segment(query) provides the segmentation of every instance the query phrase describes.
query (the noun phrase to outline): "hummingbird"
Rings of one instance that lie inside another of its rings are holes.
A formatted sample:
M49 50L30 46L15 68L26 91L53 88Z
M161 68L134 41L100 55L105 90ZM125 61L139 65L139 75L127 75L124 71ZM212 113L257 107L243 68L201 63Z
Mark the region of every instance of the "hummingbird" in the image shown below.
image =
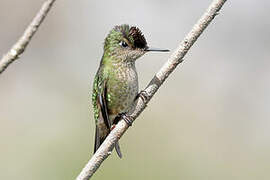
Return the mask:
M137 98L143 94L138 92L138 77L135 65L135 61L146 53L152 51L167 52L167 49L163 49L149 48L147 45L146 39L138 27L137 27L124 24L115 26L109 33L105 39L103 51L103 55L101 59L99 67L94 79L92 95L92 102L96 127L95 137L94 154L99 147L120 119L122 116L129 126L132 122L131 117L125 114L134 107ZM121 159L122 155L118 141L115 142L115 147L117 154Z

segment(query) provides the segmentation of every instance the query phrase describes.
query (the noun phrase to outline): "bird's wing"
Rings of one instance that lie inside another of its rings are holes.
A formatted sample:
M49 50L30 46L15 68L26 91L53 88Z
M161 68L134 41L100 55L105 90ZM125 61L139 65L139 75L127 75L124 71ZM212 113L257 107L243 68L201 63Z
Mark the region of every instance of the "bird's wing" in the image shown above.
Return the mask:
M109 118L108 112L107 99L107 79L98 77L97 75L97 79L95 80L97 84L94 84L94 90L96 94L94 99L96 103L96 107L98 111L98 120L96 121L103 121L110 132L111 126L112 128L112 123ZM95 144L94 148L94 152L96 152L96 151L105 139L107 135L102 137L101 134L100 130L96 124ZM115 148L117 153L120 158L122 157L122 155L119 144L117 141L115 144Z
M95 118L96 122L95 144L94 148L94 152L96 152L96 151L105 139L107 135L107 134L110 130L111 126L111 123L109 119L107 105L106 97L107 91L106 82L108 81L102 76L99 75L100 71L98 71L94 81L94 85L92 99L94 107ZM100 129L100 127L98 127L97 123L104 123L107 129Z
M107 93L107 89L106 82L108 81L104 80L102 83L103 88L102 86L101 91L102 92L98 93L98 97L97 101L99 105L102 117L108 129L110 129L112 125L110 120L109 119L108 111L107 106L107 99L106 101Z

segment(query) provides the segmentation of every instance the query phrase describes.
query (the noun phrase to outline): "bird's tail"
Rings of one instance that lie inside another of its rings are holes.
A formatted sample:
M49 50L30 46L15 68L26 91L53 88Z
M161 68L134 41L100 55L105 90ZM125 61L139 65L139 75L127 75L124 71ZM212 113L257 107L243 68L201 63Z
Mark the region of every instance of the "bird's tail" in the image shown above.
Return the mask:
M95 138L94 153L95 153L100 146L106 138L107 137L101 137L99 132L99 128L96 126ZM119 158L122 158L122 154L121 151L118 140L115 144L115 149Z
M106 138L101 138L100 136L99 129L96 125L95 138L94 153L96 152L99 147L105 139Z

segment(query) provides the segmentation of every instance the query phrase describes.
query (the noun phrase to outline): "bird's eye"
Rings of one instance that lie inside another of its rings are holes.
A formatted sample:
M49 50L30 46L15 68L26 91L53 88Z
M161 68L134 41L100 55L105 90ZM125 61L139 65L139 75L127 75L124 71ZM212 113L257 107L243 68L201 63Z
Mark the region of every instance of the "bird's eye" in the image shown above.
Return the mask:
M122 41L118 44L123 47L128 47L128 45L125 41Z

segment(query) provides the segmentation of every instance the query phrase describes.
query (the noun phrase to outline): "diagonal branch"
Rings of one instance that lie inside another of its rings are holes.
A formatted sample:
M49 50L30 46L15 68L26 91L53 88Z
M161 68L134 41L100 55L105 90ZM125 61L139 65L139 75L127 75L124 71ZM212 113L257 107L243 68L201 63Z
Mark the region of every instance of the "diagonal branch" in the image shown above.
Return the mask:
M23 53L31 39L34 35L45 18L52 6L55 1L56 0L48 0L44 2L41 8L30 24L27 28L24 33L17 42L13 46L8 52L8 53L4 55L0 61L0 74L13 62L17 59L18 59L21 54Z
M221 8L226 1L227 0L213 0L209 7L192 29L186 36L177 49L154 77L148 85L144 90L144 95L145 93L147 99L144 101L141 97L137 102L135 109L128 114L135 119L139 116L141 112L145 109L146 105L156 92L162 84L177 66L177 65L183 61L183 58L191 47L202 33L208 25L214 18L218 13ZM92 157L83 169L77 178L77 180L86 180L90 179L95 172L106 158L110 155L116 141L118 141L124 133L129 127L125 121L121 120L111 132L103 143L100 147Z

